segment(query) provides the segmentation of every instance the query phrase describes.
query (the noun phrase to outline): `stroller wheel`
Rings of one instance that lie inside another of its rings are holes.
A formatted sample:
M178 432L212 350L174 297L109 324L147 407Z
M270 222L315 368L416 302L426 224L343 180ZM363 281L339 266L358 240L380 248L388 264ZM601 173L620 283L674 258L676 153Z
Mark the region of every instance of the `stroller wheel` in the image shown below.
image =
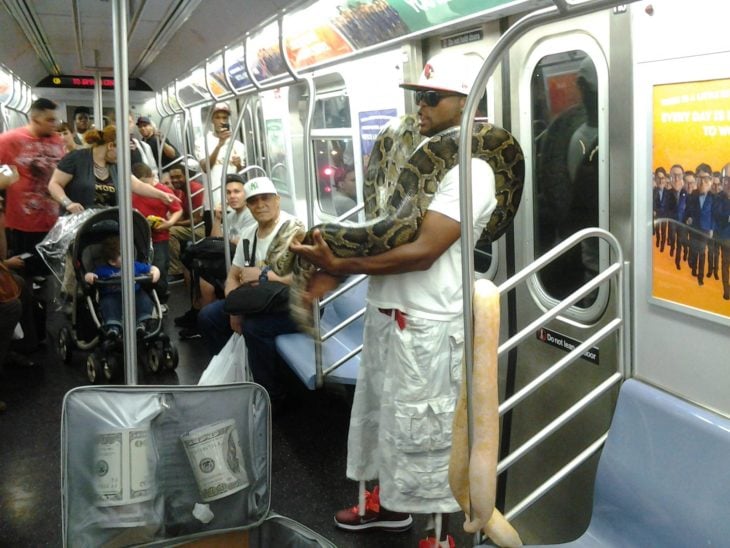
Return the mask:
M57 345L57 349L59 356L63 363L68 364L71 362L72 354L72 337L69 329L65 326L60 329L58 334Z
M119 362L115 356L107 356L103 361L103 373L104 377L107 382L111 382L113 378L117 372L119 367Z
M172 346L167 346L164 350L164 365L165 369L169 370L173 370L177 368L179 357L178 352L176 347Z
M101 382L102 377L103 373L103 368L102 363L100 359L95 353L91 353L87 358L86 365L87 376L90 382L94 384Z
M157 373L161 370L162 362L163 358L162 353L156 346L150 346L147 351L147 364L148 370L152 373Z

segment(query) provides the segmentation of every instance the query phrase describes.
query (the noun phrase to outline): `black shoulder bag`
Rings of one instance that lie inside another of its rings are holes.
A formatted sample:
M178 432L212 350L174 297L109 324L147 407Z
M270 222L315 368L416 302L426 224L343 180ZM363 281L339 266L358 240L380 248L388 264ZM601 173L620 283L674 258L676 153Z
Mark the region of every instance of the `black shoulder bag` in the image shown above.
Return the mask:
M224 307L225 312L232 315L250 315L285 312L289 307L289 286L279 282L261 281L256 285L243 285L230 292L225 300ZM248 240L242 242L245 260L248 266L252 266L255 259L257 239L255 234L252 252L249 256Z

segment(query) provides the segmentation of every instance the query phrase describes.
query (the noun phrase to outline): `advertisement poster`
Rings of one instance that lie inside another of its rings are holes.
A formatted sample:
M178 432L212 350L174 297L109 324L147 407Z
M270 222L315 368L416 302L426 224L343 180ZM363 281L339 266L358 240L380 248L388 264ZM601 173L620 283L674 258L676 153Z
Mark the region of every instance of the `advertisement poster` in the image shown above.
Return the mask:
M730 284L728 278L730 263L730 78L706 81L658 85L653 89L653 153L652 172L648 177L652 199L652 297L661 302L667 302L719 316L724 320L730 318Z
M369 156L376 138L381 128L388 122L397 115L396 109L383 109L385 110L365 111L359 113L359 123L361 143L361 149L363 160L363 165L367 165L367 159Z

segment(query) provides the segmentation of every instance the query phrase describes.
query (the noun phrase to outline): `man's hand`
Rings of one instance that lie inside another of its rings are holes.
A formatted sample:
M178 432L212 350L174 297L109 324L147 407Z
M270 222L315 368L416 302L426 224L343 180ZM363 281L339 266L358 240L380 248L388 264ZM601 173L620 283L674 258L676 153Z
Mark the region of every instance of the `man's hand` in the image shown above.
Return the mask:
M243 166L241 158L235 151L233 151L230 158L230 163L235 166L236 170L239 171L243 168Z
M261 269L257 267L243 267L240 274L239 279L239 285L258 285L259 281L259 277L261 273Z
M159 280L160 276L160 271L157 266L152 265L150 269L151 279L152 282L155 283Z
M322 236L320 230L315 230L312 235L313 241L313 245L305 245L298 242L293 242L290 246L291 251L301 256L314 265L328 272L337 273L337 264L338 258L334 255Z
M231 329L236 333L241 334L243 333L243 329L242 316L238 315L229 315L229 321Z
M160 196L160 200L168 204L170 204L176 202L180 204L182 204L182 200L177 196L173 194L165 192L160 191L162 195Z
M329 292L337 288L342 281L342 278L323 271L319 271L314 273L308 284L306 291L303 295L303 301L309 306L315 299L319 299Z
M18 181L19 175L16 165L0 165L0 189L4 189Z
M4 261L4 265L8 268L14 270L20 270L24 268L25 264L23 259L19 256L14 256L9 258Z
M87 272L84 276L84 280L85 280L87 284L92 285L95 281L97 279L97 275L95 273L91 272Z

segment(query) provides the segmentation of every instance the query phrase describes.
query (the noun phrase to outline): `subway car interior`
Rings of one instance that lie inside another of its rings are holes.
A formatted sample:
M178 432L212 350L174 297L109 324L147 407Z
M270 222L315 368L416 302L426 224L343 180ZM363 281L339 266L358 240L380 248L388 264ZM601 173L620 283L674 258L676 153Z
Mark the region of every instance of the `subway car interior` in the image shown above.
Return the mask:
M358 504L358 482L347 479L348 432L360 367L370 276L353 274L312 305L310 328L275 336L276 368L287 393L280 401L246 377L211 385L204 375L215 356L192 310L202 295L188 269L168 272L151 293L151 318L133 338L136 284L152 287L121 260L121 332L101 329L100 303L85 276L111 235L120 256L150 262L155 222L133 206L133 158L146 161L155 184L175 189L182 212L180 257L202 242L231 238L235 198L225 191L227 174L238 173L242 182L270 178L282 211L300 220L305 230L325 223L345 245L365 235L379 253L391 242L374 228L393 194L408 193L405 162L424 182L441 160L415 165L418 125L430 94L400 87L428 73L431 58L456 55L479 67L463 108L453 161L464 166L486 157L497 184L494 237L474 237L471 202L479 181L470 168L458 170L464 352L456 360L468 402L466 459L477 462L475 430L485 417L497 416L490 452L496 456L488 479L471 477L466 501L491 500L482 532L466 532L464 511L443 515L453 546L544 545L627 547L730 546L730 110L729 3L720 0L497 0L154 0L6 0L0 9L0 157L4 230L11 235L35 222L33 200L53 197L67 213L41 235L31 249L14 249L15 235L1 246L3 265L24 279L23 313L0 368L0 546L308 546L425 548L433 516L414 513L411 528L346 530L333 522L336 511ZM111 126L115 143L117 183L113 208L72 208L47 185L77 133ZM494 406L478 398L475 281L490 280L498 297L498 339L494 342ZM39 98L55 102L55 129L69 133L62 155L13 155L2 135L35 124L31 107ZM193 462L195 451L219 452L237 482L206 496L204 484L217 456ZM12 203L15 174L34 171L41 184ZM484 130L505 129L518 145L499 149ZM425 422L420 434L432 444L442 439L441 424ZM120 468L118 500L104 481L110 464ZM498 513L520 538L507 541L493 526ZM219 243L220 263L229 270L236 249ZM221 435L227 446L200 446Z

